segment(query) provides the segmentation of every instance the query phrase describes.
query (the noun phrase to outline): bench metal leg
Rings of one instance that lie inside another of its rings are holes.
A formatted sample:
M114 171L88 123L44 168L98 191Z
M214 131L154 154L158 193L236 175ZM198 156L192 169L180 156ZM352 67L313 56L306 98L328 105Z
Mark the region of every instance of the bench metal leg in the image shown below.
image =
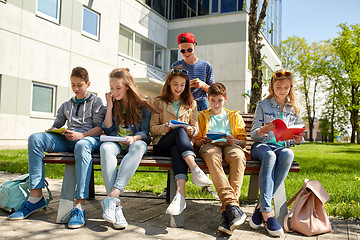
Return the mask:
M57 218L56 223L68 223L70 216L69 212L70 212L73 205L76 183L76 176L75 165L71 164L66 164L65 168L64 175L61 192L59 204Z
M166 195L166 203L170 203L170 189L171 189L170 185L170 181L171 177L170 170L168 170L167 179Z
M92 163L91 175L89 185L89 199L95 199L95 191L94 176L94 166Z
M253 202L254 203L258 200L259 184L259 175L250 175L250 179L248 193L248 202L251 203Z
M176 216L170 215L170 227L176 228L177 227L183 227L184 225L184 212L180 213L182 214ZM177 187L176 182L174 178L174 173L172 169L171 168L169 176L170 180L170 189L168 189L166 190L170 192L170 197L171 201L172 201L176 194Z
M288 212L287 209L287 205L285 187L284 182L283 182L278 189L274 196L273 201L274 199L274 204L275 218L278 223L283 227L285 217Z

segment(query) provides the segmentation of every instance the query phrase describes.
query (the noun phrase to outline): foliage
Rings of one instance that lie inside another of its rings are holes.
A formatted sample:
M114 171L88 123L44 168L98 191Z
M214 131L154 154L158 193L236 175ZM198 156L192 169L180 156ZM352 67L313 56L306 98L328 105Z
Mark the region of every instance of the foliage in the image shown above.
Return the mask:
M360 121L359 117L360 103L360 35L360 24L356 24L348 26L347 24L340 24L341 31L337 38L333 39L332 44L343 65L344 73L343 81L341 83L343 87L342 96L344 103L344 107L349 111L350 115L350 120L352 128L351 141L353 143L355 143L355 136L357 132L357 143L360 144Z

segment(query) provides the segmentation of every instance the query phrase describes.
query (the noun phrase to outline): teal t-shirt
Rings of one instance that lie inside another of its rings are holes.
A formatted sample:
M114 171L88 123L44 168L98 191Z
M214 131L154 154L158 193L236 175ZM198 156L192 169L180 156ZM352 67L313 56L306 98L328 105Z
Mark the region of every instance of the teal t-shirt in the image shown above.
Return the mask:
M181 105L181 100L177 101L172 102L172 105L174 109L176 115L176 119L178 117L178 113Z
M271 140L270 139L269 143L273 143L280 146L285 147L285 142L284 141L278 142L276 142L276 139L274 135ZM281 112L280 115L280 119L283 120L283 112Z
M209 131L226 132L226 134L232 135L231 134L231 130L229 122L227 115L227 113L224 109L223 112L221 114L217 115L211 114L209 121ZM221 139L213 140L212 143L217 142L226 142L226 139L222 138Z
M86 98L80 99L75 98L76 100L77 105L78 104L82 103L85 99Z

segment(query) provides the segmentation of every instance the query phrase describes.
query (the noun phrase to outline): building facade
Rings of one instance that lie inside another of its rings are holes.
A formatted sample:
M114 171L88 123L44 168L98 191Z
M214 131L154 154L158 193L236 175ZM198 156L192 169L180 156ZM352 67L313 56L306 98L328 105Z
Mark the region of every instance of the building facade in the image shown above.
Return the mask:
M143 93L153 97L158 95L162 86L162 82L172 63L181 58L177 44L177 35L183 32L193 32L197 39L196 55L212 64L216 81L224 83L227 87L229 100L225 107L247 112L248 99L241 95L250 92L251 73L248 69L249 58L247 41L248 15L244 1L234 0L111 0L104 1L88 0L0 0L0 149L26 147L28 137L31 133L44 131L52 125L57 110L63 102L73 96L69 78L72 69L77 66L85 67L89 71L91 85L89 91L96 94L105 101L104 95L109 89L108 75L113 68L128 67ZM281 40L281 18L278 13L282 2L272 0L269 4L267 22L264 26L264 53L265 78L269 78L272 72L282 64L276 49Z

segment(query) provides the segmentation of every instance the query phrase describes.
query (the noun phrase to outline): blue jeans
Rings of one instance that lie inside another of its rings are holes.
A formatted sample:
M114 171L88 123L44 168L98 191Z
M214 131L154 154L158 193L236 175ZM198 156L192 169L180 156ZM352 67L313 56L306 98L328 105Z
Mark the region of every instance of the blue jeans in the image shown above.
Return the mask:
M143 156L147 151L147 145L143 140L138 140L134 142L125 150L116 142L105 142L101 144L100 148L101 166L101 170L103 178L107 193L108 194L111 192L112 188L117 188L123 192L126 186L135 172L138 167L141 160ZM119 154L125 155L122 160L119 167L117 172L117 155Z
M251 153L251 157L261 161L261 166L259 176L260 200L261 212L272 212L271 203L272 199L281 184L285 179L288 173L294 158L294 154L291 149L282 147L278 145L271 143L261 143L257 142L252 145Z
M99 137L86 137L77 141L73 141L67 140L62 134L40 133L33 133L28 140L28 157L30 181L30 189L38 189L44 187L45 171L43 160L44 152L74 152L76 173L76 183L77 185L75 199L84 199L89 197L89 185L92 167L92 158L91 154L99 149Z
M196 100L197 104L197 108L198 112L208 109L207 101L206 98L204 99L200 99Z
M184 159L185 156L191 155L196 156L192 145L186 132L184 128L180 127L172 130L165 135L161 138L157 145L154 146L154 154L161 156L171 156L172 160L172 166L175 176L175 180L182 179L188 180L187 174L188 172L188 166Z

